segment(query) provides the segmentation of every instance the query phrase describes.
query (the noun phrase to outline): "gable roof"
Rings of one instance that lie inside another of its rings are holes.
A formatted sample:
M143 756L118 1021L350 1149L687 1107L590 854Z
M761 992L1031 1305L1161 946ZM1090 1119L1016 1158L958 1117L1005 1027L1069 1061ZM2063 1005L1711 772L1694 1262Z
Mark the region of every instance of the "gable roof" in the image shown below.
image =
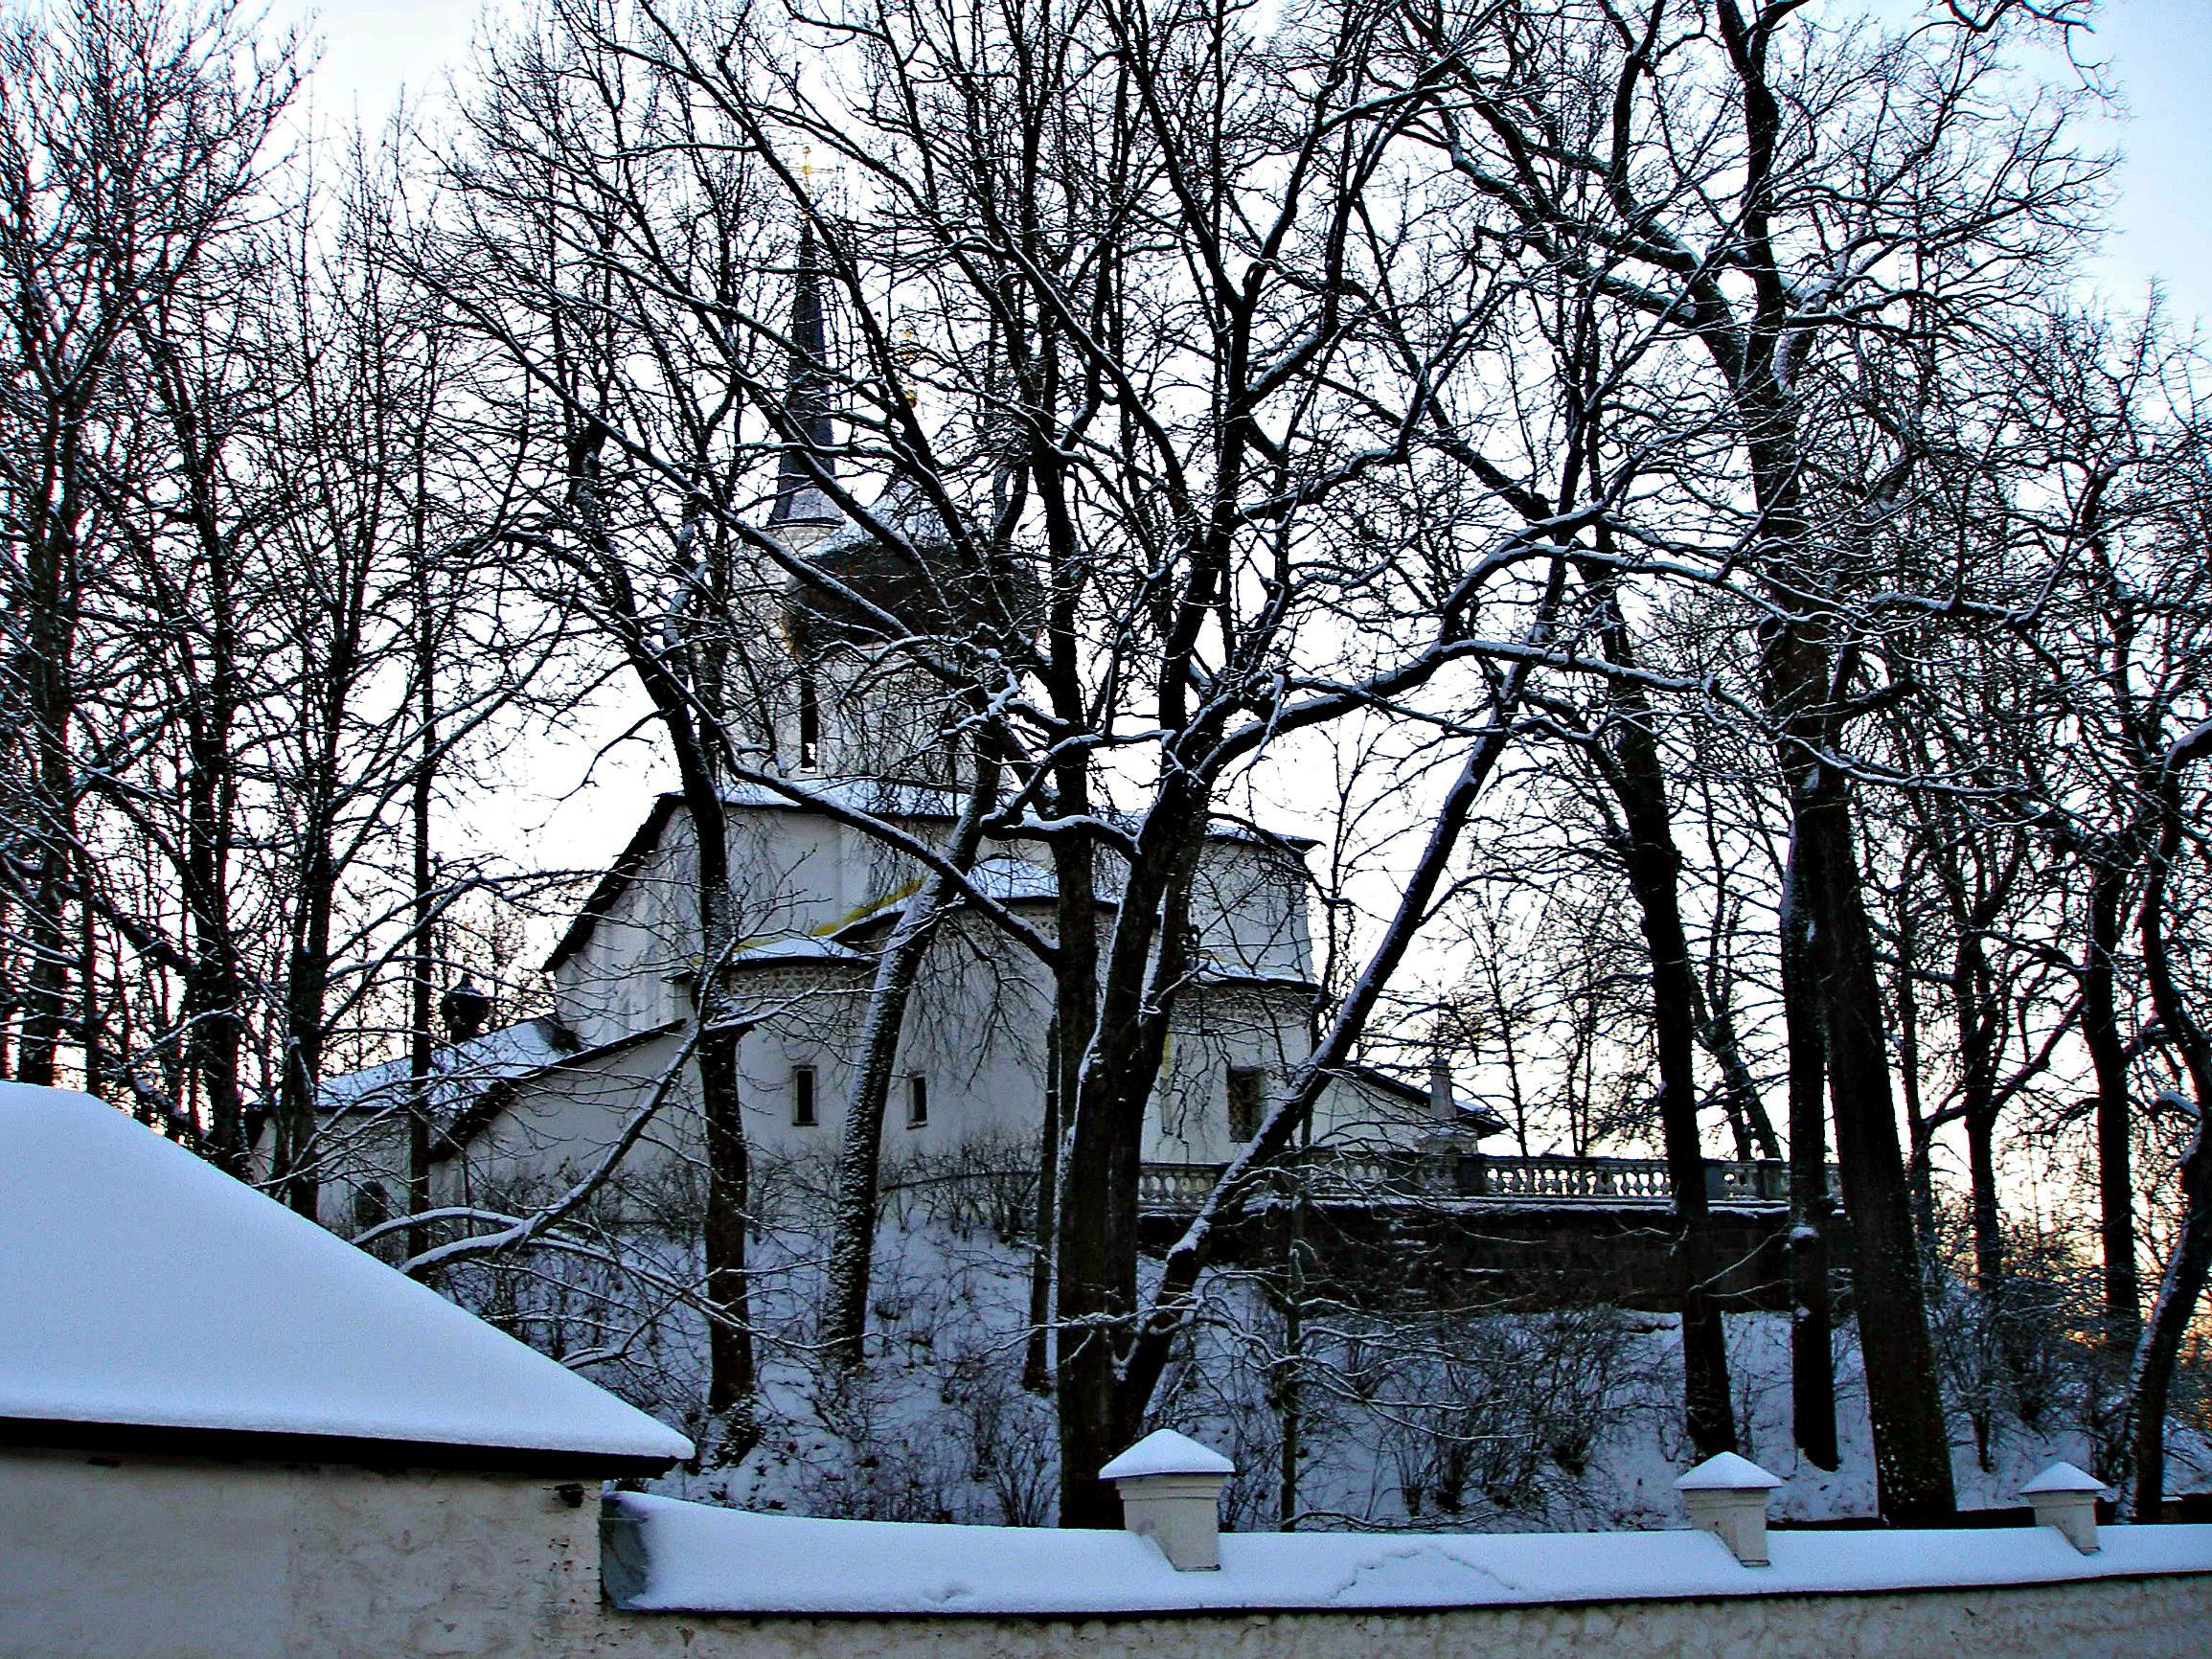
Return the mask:
M64 1091L0 1083L0 1442L408 1466L608 1475L655 1472L692 1454L683 1436L97 1100Z

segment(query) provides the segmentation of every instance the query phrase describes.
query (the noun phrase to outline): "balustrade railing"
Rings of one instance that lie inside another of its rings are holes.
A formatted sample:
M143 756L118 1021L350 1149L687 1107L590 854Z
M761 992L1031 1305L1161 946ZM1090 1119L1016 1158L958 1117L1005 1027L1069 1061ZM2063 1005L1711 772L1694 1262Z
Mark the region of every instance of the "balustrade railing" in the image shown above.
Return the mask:
M1571 1203L1657 1205L1671 1200L1666 1164L1659 1159L1490 1156L1475 1154L1320 1152L1311 1153L1303 1167L1307 1193L1325 1199L1416 1197L1537 1204ZM1707 1161L1707 1197L1714 1202L1779 1203L1788 1200L1788 1167L1780 1161ZM1154 1211L1194 1211L1218 1183L1224 1164L1151 1164L1143 1166L1140 1204ZM1282 1166L1261 1176L1287 1185L1298 1171Z

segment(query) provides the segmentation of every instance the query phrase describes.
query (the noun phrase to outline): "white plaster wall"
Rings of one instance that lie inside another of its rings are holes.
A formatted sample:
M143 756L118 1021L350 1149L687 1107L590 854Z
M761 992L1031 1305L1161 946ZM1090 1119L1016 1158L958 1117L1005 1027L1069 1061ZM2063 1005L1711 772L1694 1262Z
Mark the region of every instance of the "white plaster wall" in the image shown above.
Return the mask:
M394 1474L336 1466L252 1465L0 1451L0 1652L17 1659L385 1659L398 1655L563 1655L586 1651L601 1638L596 1493L570 1510L548 1482L520 1477L422 1472Z
M1060 1621L970 1618L817 1619L607 1613L588 1652L635 1659L667 1654L693 1659L1103 1659L1122 1655L1212 1659L1462 1659L1472 1654L1514 1659L2201 1659L2212 1646L2212 1576L2188 1576L2001 1589L1489 1608L1428 1613L1288 1613Z
M512 1104L457 1157L439 1165L434 1178L435 1197L443 1204L473 1201L511 1186L519 1178L541 1181L562 1180L589 1170L651 1098L665 1073L677 1066L683 1041L679 1034L666 1034L537 1076L517 1088ZM626 1160L626 1170L638 1174L652 1172L698 1145L696 1084L687 1063L682 1067L654 1119Z

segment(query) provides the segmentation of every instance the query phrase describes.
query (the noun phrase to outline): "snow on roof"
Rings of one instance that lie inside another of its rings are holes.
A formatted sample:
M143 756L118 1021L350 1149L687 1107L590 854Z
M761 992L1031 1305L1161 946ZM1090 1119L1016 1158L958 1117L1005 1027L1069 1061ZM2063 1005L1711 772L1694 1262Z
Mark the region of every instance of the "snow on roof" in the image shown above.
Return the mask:
M1364 1062L1351 1061L1338 1068L1335 1076L1353 1086L1378 1089L1410 1104L1427 1105L1431 1101L1429 1089L1391 1075ZM1478 1137L1504 1131L1511 1125L1490 1105L1465 1096L1453 1095L1453 1105L1465 1123L1460 1126Z
M912 480L896 476L884 484L867 510L873 519L918 548L946 546L952 540L951 532L939 509ZM807 549L805 557L822 563L837 554L872 550L881 542L875 531L838 510L839 527Z
M692 1453L684 1437L107 1105L81 1094L0 1083L0 1419L39 1423L285 1436L473 1450L435 1460L466 1466L557 1464L612 1471L664 1466Z
M1058 896L1057 874L1053 869L1017 856L999 856L979 860L969 874L969 884L984 897L1003 902L1056 899Z
M444 1113L459 1108L490 1083L528 1077L576 1056L581 1046L573 1034L554 1019L541 1016L485 1033L467 1041L439 1047L433 1054L432 1109ZM322 1080L316 1102L325 1111L383 1111L407 1104L413 1085L411 1061L402 1057Z
M1122 1532L817 1520L758 1514L627 1493L617 1498L609 1592L625 1610L741 1613L1076 1615L1175 1611L1445 1607L2007 1585L2159 1574L2212 1573L2212 1529L2180 1525L2110 1528L2099 1533L2102 1554L2087 1557L2053 1528L1928 1532L1773 1533L1770 1567L1744 1568L1718 1538L1700 1531L1525 1534L1222 1534L1220 1572L1177 1572L1147 1538Z
M732 807L799 810L820 806L869 816L949 821L958 816L968 794L963 786L877 778L801 777L785 780L781 787L744 780L724 784L721 798ZM1206 839L1304 850L1318 844L1312 837L1285 831L1266 830L1228 816L1216 816L1208 824ZM1139 821L1131 815L1109 811L1093 815L1125 830L1134 830ZM669 795L661 798L680 807L680 796Z
M818 805L874 817L939 819L956 817L966 792L946 785L873 778L837 779L801 778L789 780L786 790L752 782L735 782L722 786L722 800L734 807L802 810Z
M979 860L967 874L968 886L986 898L1001 903L1048 902L1058 898L1057 875L1050 869L1018 856L1009 855ZM839 929L834 939L863 939L883 931L903 917L915 901L913 887L880 900ZM1112 899L1102 897L1099 901L1105 908L1112 908ZM854 952L855 959L865 960L861 953Z
M742 944L731 954L729 966L736 967L786 966L795 964L826 964L854 965L866 964L872 960L867 954L832 940L808 935L787 935L764 941Z
M1235 1465L1223 1455L1174 1430L1165 1428L1152 1432L1106 1465L1098 1473L1101 1480L1111 1481L1169 1475L1197 1474L1229 1476L1235 1472Z

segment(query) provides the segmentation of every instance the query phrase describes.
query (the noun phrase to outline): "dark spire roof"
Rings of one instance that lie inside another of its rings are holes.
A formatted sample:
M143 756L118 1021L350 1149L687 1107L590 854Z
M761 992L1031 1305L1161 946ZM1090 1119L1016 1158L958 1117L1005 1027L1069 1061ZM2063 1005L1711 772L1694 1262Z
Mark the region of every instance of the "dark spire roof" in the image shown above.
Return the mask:
M794 353L784 405L804 444L826 470L833 466L827 453L834 438L829 404L827 336L821 271L810 223L802 223L797 252L790 333ZM797 446L787 445L780 459L776 495L769 515L770 526L838 524L844 515L814 482Z

